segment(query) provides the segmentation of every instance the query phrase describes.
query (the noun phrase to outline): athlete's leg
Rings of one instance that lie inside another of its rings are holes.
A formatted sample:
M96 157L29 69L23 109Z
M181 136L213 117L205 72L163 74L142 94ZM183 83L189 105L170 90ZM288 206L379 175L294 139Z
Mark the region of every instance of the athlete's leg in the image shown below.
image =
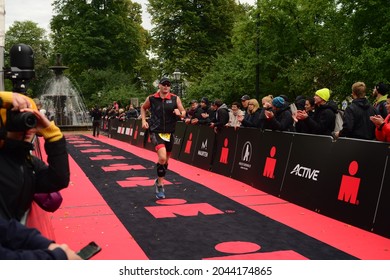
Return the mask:
M166 167L168 157L167 156L167 152L165 146L161 146L157 151L158 159L157 166L158 184L159 185L163 185L166 172Z

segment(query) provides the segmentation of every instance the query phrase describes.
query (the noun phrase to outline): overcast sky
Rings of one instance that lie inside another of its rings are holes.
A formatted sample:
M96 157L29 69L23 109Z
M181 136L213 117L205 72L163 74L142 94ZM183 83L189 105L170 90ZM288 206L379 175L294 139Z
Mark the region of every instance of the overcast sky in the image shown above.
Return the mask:
M39 27L49 30L49 25L52 15L52 9L51 5L54 0L5 0L5 9L6 13L5 18L5 26L6 32L11 25L12 25L14 21L25 21L30 20L38 24ZM133 2L137 2L141 4L143 8L143 27L149 30L151 29L150 16L146 11L146 6L147 0L133 0ZM245 3L254 4L256 0L239 0L240 3Z

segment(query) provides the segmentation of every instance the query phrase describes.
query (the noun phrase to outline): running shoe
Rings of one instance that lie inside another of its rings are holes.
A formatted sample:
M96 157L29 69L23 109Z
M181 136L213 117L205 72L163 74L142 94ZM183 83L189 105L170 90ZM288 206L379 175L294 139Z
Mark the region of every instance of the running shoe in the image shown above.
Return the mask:
M158 179L156 179L155 182L154 187L155 185L155 191L157 200L158 199L164 199L165 197L165 193L164 193L165 191L163 186L162 185L158 185Z

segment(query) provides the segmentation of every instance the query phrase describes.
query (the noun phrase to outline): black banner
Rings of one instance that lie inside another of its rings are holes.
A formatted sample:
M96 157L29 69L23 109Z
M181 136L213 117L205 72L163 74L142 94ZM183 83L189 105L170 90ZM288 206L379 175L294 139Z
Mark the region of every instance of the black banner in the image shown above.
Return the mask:
M258 157L260 150L261 140L262 134L260 130L252 128L248 128L246 129L240 129L240 133L238 134L235 160L233 166L232 174L232 178L239 180L253 186L257 180L258 172L258 166L260 165L260 161Z
M385 164L383 167L385 171L384 170L383 182L381 185L380 196L378 205L378 209L374 224L373 231L378 234L385 236L390 239L390 224L389 220L390 206L390 155L390 149L387 150L388 153Z
M329 159L326 164L330 171L326 182L322 182L323 185L321 193L321 213L334 218L371 231L373 224L373 220L380 194L384 171L384 167L386 163L388 148L382 143L377 142L345 139L340 139L333 143ZM375 154L375 160L372 159Z
M184 137L182 143L181 149L179 157L179 160L186 163L191 164L193 163L193 159L194 151L196 146L196 142L198 137L199 130L199 126L197 125L192 125L188 124L186 128Z
M278 196L280 195L281 188L285 174L290 152L292 140L293 134L289 133L279 132L265 131L260 138L259 151L256 156L259 160L259 164L257 167L257 175L255 178L255 182L254 186L259 189L268 193Z
M178 122L177 123L175 128L174 139L174 144L171 155L171 158L178 159L179 159L180 152L181 150L182 144L185 134L187 126L184 122L180 121Z
M291 145L291 149L283 182L281 186L281 198L302 206L312 210L317 210L322 206L323 194L329 183L330 176L334 175L329 170L334 168L336 164L329 166L335 159L331 157L332 144L332 137L311 135L295 134L291 142L286 142L285 145Z
M193 158L193 165L206 170L210 169L213 152L214 148L215 138L215 133L213 129L207 126L199 125L198 128L198 135L197 140L195 146Z
M231 176L231 174L234 162L236 150L237 141L238 129L234 129L233 127L226 127L219 132L216 136L216 141L214 145L215 149L214 151L214 155L212 159L212 163L211 170L216 173L229 177Z

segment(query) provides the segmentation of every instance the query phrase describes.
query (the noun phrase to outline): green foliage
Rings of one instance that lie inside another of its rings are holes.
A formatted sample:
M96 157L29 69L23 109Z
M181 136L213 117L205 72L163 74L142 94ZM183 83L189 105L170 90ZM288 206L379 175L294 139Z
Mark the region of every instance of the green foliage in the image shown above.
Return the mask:
M390 34L390 6L381 0L359 1L334 1L316 0L312 1L296 0L260 0L259 6L247 11L247 15L236 24L232 35L233 48L219 56L207 75L201 80L191 85L187 98L207 95L224 98L226 102L236 101L244 93L259 98L268 94L278 95L284 94L293 99L299 95L312 96L316 88L329 87L332 91L332 98L340 101L350 94L352 84L356 81L364 81L369 88L379 81L389 81L390 70L387 66L390 59L390 49L387 40ZM255 94L256 66L259 65L260 88L259 97Z
M192 80L200 77L207 72L217 55L224 53L231 48L231 41L232 29L235 19L235 15L237 11L237 7L234 0L199 0L195 1L181 0L149 0L148 10L151 15L155 27L152 29L153 47L153 52L156 53L160 60L161 73L172 73L177 67L183 72Z
M53 41L55 46L55 50L63 55L64 60L70 67L71 74L79 73L88 68L97 69L114 68L120 71L127 71L131 72L137 61L144 51L146 42L146 33L140 25L141 19L141 5L128 0L104 1L92 0L91 4L88 4L84 1L57 0L53 2L56 14L51 21L51 27L53 34Z
M118 101L120 105L124 107L129 104L131 98L137 98L144 99L147 95L136 86L134 80L127 72L119 72L114 69L98 70L94 70L90 69L82 72L79 78L80 82L78 84L86 101L86 105L91 108L95 105L102 107L112 104L114 100Z

